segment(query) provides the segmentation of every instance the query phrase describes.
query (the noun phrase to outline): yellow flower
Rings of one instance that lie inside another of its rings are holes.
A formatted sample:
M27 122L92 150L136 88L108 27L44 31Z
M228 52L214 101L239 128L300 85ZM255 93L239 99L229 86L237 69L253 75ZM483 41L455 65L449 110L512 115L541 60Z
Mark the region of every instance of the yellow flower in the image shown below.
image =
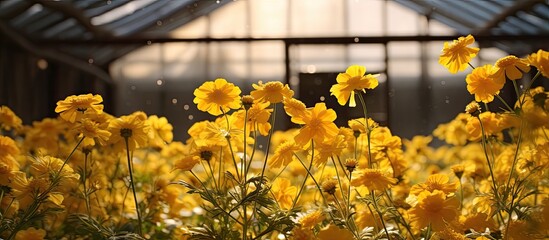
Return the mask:
M79 175L75 173L73 169L68 165L63 165L63 160L55 157L47 156L42 157L38 157L33 160L35 160L32 164L30 169L30 173L35 177L46 178L47 180L51 176L58 173L60 169L61 171L60 175L64 178L61 179L70 178L70 180L79 180Z
M287 84L285 85L278 81L268 82L265 84L259 80L259 84L251 84L255 90L251 91L250 93L256 101L260 102L263 101L271 103L277 103L281 102L285 99L293 98L292 97L294 93Z
M501 130L500 124L500 120L499 116L495 113L491 112L484 112L479 115L479 117L482 122L482 126L484 129L484 133L488 136L494 135L500 132ZM467 135L470 140L474 141L479 140L482 136L482 129L478 118L470 117L466 125Z
M147 116L143 117L141 113L135 113L131 115L122 116L118 118L111 120L108 128L111 133L111 136L109 142L114 144L116 150L120 151L126 149L125 140L126 138L128 142L128 147L130 151L138 148L146 146L147 141L149 137L149 127L145 121Z
M321 222L325 219L324 213L320 210L316 210L316 211L303 215L299 218L298 223L300 224L301 228L307 229L311 229Z
M21 128L22 126L22 121L9 107L5 106L0 106L0 129L11 130L12 128L17 129Z
M330 90L331 94L335 96L338 100L338 103L343 106L350 100L349 105L351 107L355 107L356 103L354 93L354 91L361 91L365 92L365 89L372 89L378 86L378 79L377 81L378 74L374 75L371 74L365 75L367 69L363 66L353 65L347 68L345 73L339 73L336 79L338 83L332 86Z
M439 58L439 63L448 69L450 73L454 74L458 72L466 69L471 59L475 57L479 51L479 48L467 47L475 42L473 35L469 35L465 37L460 37L452 42L445 42L444 47L441 54Z
M494 97L503 87L505 82L500 79L494 78L493 75L495 72L496 68L489 64L480 67L476 67L471 73L466 76L467 88L470 94L475 94L475 101L480 102L488 103L493 101Z
M534 53L530 54L527 58L528 63L532 66L536 67L541 74L547 78L549 78L549 52L548 52L541 49Z
M173 138L173 131L172 133L173 128L172 126L165 117L159 117L155 115L152 115L146 120L146 124L150 127L151 134L149 136L149 143L151 147L161 148L172 142Z
M29 229L23 230L18 231L15 236L15 240L41 240L45 239L46 233L46 231L42 229L35 229L34 227L30 227Z
M178 169L184 171L190 171L195 165L199 163L200 159L200 158L196 156L188 155L175 161L174 166L175 169Z
M327 162L330 157L335 156L341 154L342 150L346 148L346 144L345 139L343 135L338 135L333 138L329 138L322 142L315 142L314 157L313 163L314 161L315 166L319 166L323 165Z
M110 132L106 130L106 126L89 118L83 118L82 120L76 123L72 130L79 134L79 138L85 137L83 144L83 146L93 146L97 143L102 144L100 145L105 145L109 138L111 134Z
M457 182L449 183L449 176L442 174L434 174L429 176L424 183L417 184L411 187L410 193L417 196L424 191L433 192L437 190L441 191L448 195L454 194L457 190Z
M387 176L388 174L377 169L364 168L366 169L359 169L355 176L353 173L353 178L351 182L351 186L364 186L368 188L368 190L384 191L392 185L396 184L398 180L395 178Z
M102 113L104 106L100 104L103 100L100 95L84 94L76 96L75 95L69 96L64 100L58 101L55 110L56 113L60 113L61 118L72 123L78 120L86 113Z
M283 101L284 107L285 112L291 117L291 121L297 124L304 124L303 119L307 112L306 107L304 103L294 98L288 98Z
M2 163L10 167L8 168L12 169L19 166L15 158L15 156L19 154L20 152L14 140L9 137L0 135L0 163Z
M274 197L274 198L282 209L290 209L292 206L294 199L296 196L297 191L297 187L293 186L292 187L291 181L287 179L282 177L278 177L273 183L271 187L271 192L273 193Z
M242 129L244 128L244 121L246 121L246 131L247 135L252 131L258 131L263 136L267 136L271 127L269 120L273 109L266 109L271 105L267 102L254 102L251 106L247 111L243 110L238 111L233 115L238 119L234 122L236 123L234 127Z
M494 78L501 79L498 81L506 81L505 77L511 80L516 80L522 78L522 72L526 72L530 71L530 67L528 66L528 62L525 60L512 55L510 55L499 59L496 61L495 66L496 71L493 75Z
M228 110L233 109L237 109L241 107L240 98L239 96L241 92L240 88L222 78L218 78L215 80L206 82L194 91L194 95L195 97L193 101L197 106L198 109L202 111L207 112L215 116L221 115L223 113L227 113Z
M352 132L366 133L369 131L370 131L379 126L379 124L372 119L370 118L369 117L366 124L365 118L359 118L357 119L352 119L348 121L348 126L354 131ZM368 129L367 130L366 125L368 125Z
M458 215L457 210L459 206L459 201L454 197L446 198L446 194L444 192L437 190L432 191L434 192L424 191L418 195L417 204L408 210L412 223L418 230L427 227L430 223L433 231L439 231L444 229L446 223L455 220Z
M300 129L298 134L295 136L294 140L298 145L303 146L307 144L312 140L316 142L321 142L326 139L330 139L334 137L338 134L339 130L337 126L333 122L337 117L336 112L331 109L327 109L325 103L317 103L312 110L307 110L307 114L303 118L303 122L305 125Z
M464 229L473 229L476 231L480 232L484 232L487 228L491 230L496 230L497 228L495 220L487 214L485 213L474 213L476 214L472 214L464 216L463 215L460 219L461 224L462 224Z
M301 149L294 141L290 140L285 142L284 142L280 145L279 145L275 151L275 152L269 160L268 163L269 163L269 167L274 168L279 168L284 166L288 166L289 163L293 161L294 154Z
M331 224L326 227L320 230L318 234L318 239L321 240L331 240L335 239L342 240L351 240L355 239L352 233L348 230L344 228L341 228L333 224Z
M443 140L452 145L459 146L465 145L467 141L467 131L465 126L467 123L470 115L465 113L459 113L453 120L447 123L439 124L433 132L433 136L435 136L441 140Z

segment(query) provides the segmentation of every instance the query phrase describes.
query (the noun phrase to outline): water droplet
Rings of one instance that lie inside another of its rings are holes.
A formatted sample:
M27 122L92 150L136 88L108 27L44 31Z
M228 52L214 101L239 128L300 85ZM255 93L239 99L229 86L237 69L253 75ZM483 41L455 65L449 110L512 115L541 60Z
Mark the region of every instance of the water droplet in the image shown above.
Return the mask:
M129 88L132 90L136 90L137 87L134 85L133 85Z
M184 110L189 110L189 105L186 104L183 106Z
M520 89L523 89L524 86L523 85L519 85Z
M444 81L442 81L439 83L443 86L446 85L446 81L442 80Z
M359 42L359 38L357 37L355 37L354 40L355 43L358 43Z
M152 41L148 40L147 43L147 45L151 45L152 43Z
M157 85L160 86L163 84L163 80L162 79L158 79L156 82Z
M44 59L40 59L37 61L37 65L39 69L44 70L48 68L48 62Z
M171 102L174 104L177 104L178 100L175 98L173 98Z
M93 64L94 63L94 59L90 58L89 57L88 62L89 64Z
M188 118L189 120L193 120L194 118L194 116L193 115L189 115Z
M321 102L325 101L325 97L323 96L321 96L320 99L320 101L323 101Z
M159 26L161 26L163 24L161 20L159 20L155 23Z

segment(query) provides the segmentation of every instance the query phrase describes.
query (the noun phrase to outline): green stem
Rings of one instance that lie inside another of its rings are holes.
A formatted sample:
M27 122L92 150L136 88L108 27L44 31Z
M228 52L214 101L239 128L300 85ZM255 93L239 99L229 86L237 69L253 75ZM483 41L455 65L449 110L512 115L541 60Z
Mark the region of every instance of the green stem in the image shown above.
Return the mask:
M135 204L136 212L138 219L138 234L142 236L142 221L137 198L136 193L134 180L133 175L132 166L132 162L130 156L128 137L124 137L126 147L127 157L127 161L130 179L131 186Z
M26 222L34 217L42 203L46 201L50 192L58 185L62 175L61 175L63 168L79 146L84 140L85 136L82 137L74 148L64 161L62 165L58 171L54 176L49 187L43 192L38 194L33 202L25 212L23 216L19 222L15 226L10 234L7 239L11 240L15 237L16 233L24 227L29 222Z
M377 200L375 195L375 191L373 190L371 190L370 193L372 197L372 203L373 201L374 208L379 216L383 227L386 234L388 240L391 240L391 238L387 229L385 221L383 217L383 215L377 203Z
M83 185L85 201L86 205L86 209L89 216L91 216L91 210L90 205L89 196L86 183L87 177L87 162L89 153L87 151L85 154L84 164L83 177Z
M482 145L484 153L489 169L492 185L493 190L495 199L496 199L498 206L500 205L500 200L499 191L498 189L493 171L493 167L489 158L487 150L487 145L486 134L484 129L483 124L480 118L480 116L477 116L478 121L481 128L482 140ZM498 210L499 216L503 221L503 216L502 216L500 211Z
M513 108L511 108L505 100L498 94L494 95L503 103L510 112L514 112Z

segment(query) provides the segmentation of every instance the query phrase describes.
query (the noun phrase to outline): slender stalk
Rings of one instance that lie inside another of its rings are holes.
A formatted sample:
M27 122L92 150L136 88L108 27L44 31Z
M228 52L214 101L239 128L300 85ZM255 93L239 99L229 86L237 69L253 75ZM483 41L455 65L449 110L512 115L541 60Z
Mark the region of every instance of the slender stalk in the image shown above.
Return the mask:
M498 189L493 171L493 167L489 158L487 150L487 144L486 135L483 124L480 118L480 116L477 116L481 129L482 139L482 145L484 153L488 166L490 174L492 181L492 187L494 192L494 196L499 205L500 198ZM500 211L498 210L499 216L503 221L503 217Z
M498 94L494 95L503 103L510 112L514 112L513 108L509 106L507 102Z
M85 152L84 164L83 175L83 186L85 201L86 205L86 209L89 216L91 216L91 210L90 205L89 196L86 183L87 177L87 163L89 152Z
M411 230L410 226L406 221L406 220L403 215L399 212L394 203L390 194L386 192L385 194L388 198L388 199L391 204L391 205L395 207L395 210L398 214L400 218L401 219L404 226L410 235L412 239L413 240L415 240L415 236L414 236L412 231Z
M139 210L139 206L137 198L136 193L133 175L132 166L132 162L130 156L129 144L128 137L124 137L126 148L127 157L127 161L130 179L130 182L134 199L135 206L138 219L138 234L142 236L142 222L141 215Z
M55 187L59 184L59 180L60 180L62 176L61 174L64 167L68 161L72 156L76 150L83 141L86 136L82 136L82 138L78 142L71 152L64 161L62 165L55 175L54 175L50 185L44 192L37 194L37 195L33 202L25 212L23 216L13 229L7 239L11 240L15 237L16 233L24 227L28 223L27 221L33 218L37 212L42 203L47 200L49 194L53 189Z
M292 210L295 206L305 186L309 175L307 174L306 174L302 184L292 204L292 208L291 208ZM309 167L310 170L312 167L313 161L311 161ZM299 161L301 161L300 159Z

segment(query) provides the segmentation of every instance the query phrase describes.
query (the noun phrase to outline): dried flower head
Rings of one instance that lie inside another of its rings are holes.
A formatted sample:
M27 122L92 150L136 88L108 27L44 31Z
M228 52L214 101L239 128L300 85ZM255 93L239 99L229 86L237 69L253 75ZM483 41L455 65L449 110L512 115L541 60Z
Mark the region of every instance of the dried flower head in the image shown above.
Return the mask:
M358 162L355 158L350 158L346 160L345 165L346 169L351 173L356 169Z
M323 182L321 187L322 187L323 192L325 192L331 195L335 194L337 181L333 179L329 178L331 179L328 179Z
M473 101L467 105L465 109L465 112L475 117L479 116L481 112L481 108L477 101Z
M241 100L242 102L242 106L245 108L243 109L248 109L252 106L254 101L254 97L250 95L245 95L243 96L242 96Z

